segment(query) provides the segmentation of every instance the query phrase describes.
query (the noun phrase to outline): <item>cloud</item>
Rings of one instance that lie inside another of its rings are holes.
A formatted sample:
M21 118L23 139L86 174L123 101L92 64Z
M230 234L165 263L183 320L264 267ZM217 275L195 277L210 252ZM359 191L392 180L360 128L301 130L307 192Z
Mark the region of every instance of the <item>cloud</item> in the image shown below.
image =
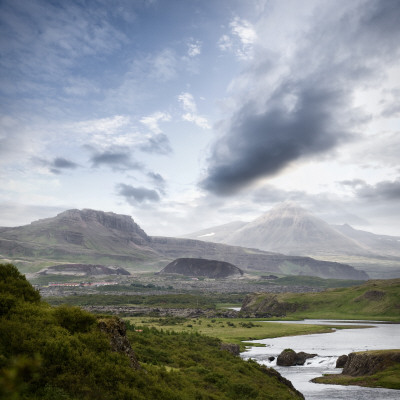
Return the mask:
M154 135L148 138L146 142L140 145L139 148L142 151L149 153L155 153L159 154L164 155L170 154L172 151L168 137L164 134L160 133L161 134Z
M266 111L259 114L251 104L245 105L232 119L227 133L215 144L209 160L208 176L202 181L201 186L208 191L223 195L231 194L250 184L258 178L275 175L294 161L326 152L350 137L350 133L340 126L334 117L338 110L338 105L343 98L343 94L332 89L321 87L302 87L298 84L296 95L296 107L289 112L284 106L285 91L276 94L274 99L269 102L269 106Z
M188 47L188 51L187 53L189 57L194 57L200 55L201 53L202 42L198 40L191 39L187 45Z
M76 163L66 159L66 158L61 157L57 157L55 158L51 161L37 157L32 157L31 160L35 164L39 166L47 169L51 172L55 174L60 174L65 171L62 170L70 170L75 169L79 167L79 164Z
M182 92L178 97L178 101L180 102L182 107L185 112L182 116L182 119L189 122L192 122L198 126L203 129L210 129L210 126L206 118L198 114L196 104L193 95L187 92Z
M230 35L226 34L222 35L218 42L218 47L223 51L233 51L238 58L242 60L247 60L251 59L253 52L253 46L257 39L257 34L255 29L253 25L248 21L235 16L229 25L230 29Z
M158 134L162 133L162 131L159 126L159 122L162 121L170 121L172 116L168 113L162 112L157 112L147 116L146 116L140 119L140 122L144 125L151 131L154 133Z
M365 183L359 182L355 187L355 193L359 198L370 201L400 201L400 179L392 181L383 181L379 182L374 185L369 185Z
M143 165L133 160L130 153L125 152L117 150L109 150L100 153L96 153L91 156L92 167L96 168L98 167L105 166L109 167L114 170L118 171L133 170L143 170Z
M384 2L369 1L349 4L342 8L327 7L317 8L321 17L312 19L315 23L307 28L301 25L292 38L293 43L286 43L281 55L269 50L261 40L255 44L256 36L252 34L251 27L236 18L230 24L231 29L244 45L256 44L257 55L231 86L234 107L231 117L219 124L220 136L211 147L204 178L200 183L201 188L219 195L232 195L261 179L273 177L295 163L329 156L341 145L355 139L368 119L361 109L353 106L353 92L364 85L377 85L381 83L382 73L387 65L397 61L400 49L400 31L394 22L400 15L397 1ZM225 38L225 45L231 43ZM286 48L290 49L289 53L285 53Z
M127 202L132 205L136 205L137 203L152 202L160 202L160 197L157 191L149 189L142 187L135 187L120 182L117 186L118 195L124 197Z
M147 57L145 63L147 65L149 76L155 79L163 82L168 81L173 79L177 77L178 63L177 58L175 52L171 49L167 48L156 54Z
M7 55L5 65L10 68L11 62L14 68L8 71L11 76L17 76L21 79L32 78L40 84L59 83L59 77L65 78L65 72L77 61L83 61L85 57L96 57L101 54L108 55L121 48L127 39L123 33L110 24L105 13L100 10L97 4L82 6L75 2L63 3L34 0L27 2L21 2L8 0L1 2L0 17L0 34L3 39L3 52ZM20 85L22 91L24 85Z

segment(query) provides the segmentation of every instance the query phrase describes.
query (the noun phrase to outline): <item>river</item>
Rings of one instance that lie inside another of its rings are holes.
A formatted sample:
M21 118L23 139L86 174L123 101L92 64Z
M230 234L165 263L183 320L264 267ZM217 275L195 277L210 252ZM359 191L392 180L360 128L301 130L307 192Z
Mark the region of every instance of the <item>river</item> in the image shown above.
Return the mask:
M249 347L240 355L244 359L253 359L259 363L276 369L281 375L290 380L293 384L307 399L332 400L336 399L367 400L400 400L400 391L380 388L366 388L355 386L349 386L316 384L309 381L313 378L328 373L340 373L341 369L335 368L336 360L340 355L358 351L388 349L400 349L400 324L389 324L367 321L351 321L303 320L305 321L275 321L273 322L296 323L322 325L355 325L364 326L364 329L340 329L331 333L306 335L257 340L251 341L255 343L262 343L266 347ZM317 357L306 360L305 366L281 367L276 365L276 358L285 348L290 348L298 352L317 353ZM272 362L267 359L270 357L276 357Z

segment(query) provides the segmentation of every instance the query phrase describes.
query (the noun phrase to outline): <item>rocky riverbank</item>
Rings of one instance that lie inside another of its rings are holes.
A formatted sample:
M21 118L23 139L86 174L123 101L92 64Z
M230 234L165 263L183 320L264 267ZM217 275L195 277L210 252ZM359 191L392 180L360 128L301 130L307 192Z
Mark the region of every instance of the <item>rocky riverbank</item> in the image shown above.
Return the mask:
M400 390L400 350L380 350L376 351L372 351L352 353L349 354L345 363L341 374L327 375L313 379L313 382L318 383L346 385L356 385L370 387L383 387L391 389L396 389Z

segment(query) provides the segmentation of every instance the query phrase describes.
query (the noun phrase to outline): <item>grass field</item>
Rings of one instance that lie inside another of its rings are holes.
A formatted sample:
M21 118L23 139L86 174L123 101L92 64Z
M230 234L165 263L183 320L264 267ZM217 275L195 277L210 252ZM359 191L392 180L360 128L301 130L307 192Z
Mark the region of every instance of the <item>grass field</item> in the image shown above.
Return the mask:
M332 332L334 328L338 329L342 328L339 323L336 327L330 326L323 326L303 324L289 324L274 322L260 322L260 320L244 318L220 318L210 319L206 318L188 319L169 317L162 318L142 317L129 317L124 319L137 329L144 327L153 327L160 330L168 330L176 332L187 332L204 334L204 335L218 338L227 343L239 344L244 351L245 346L243 341L279 337Z
M306 318L317 319L323 318L332 319L353 319L355 320L366 319L392 321L400 321L400 279L394 279L390 280L373 280L357 286L346 288L329 289L318 293L282 293L275 296L276 300L282 304L292 305L295 311L289 311L285 314L291 318L302 319ZM247 312L254 312L258 314L267 313L271 298L271 294L267 293L263 294L255 294L247 306Z

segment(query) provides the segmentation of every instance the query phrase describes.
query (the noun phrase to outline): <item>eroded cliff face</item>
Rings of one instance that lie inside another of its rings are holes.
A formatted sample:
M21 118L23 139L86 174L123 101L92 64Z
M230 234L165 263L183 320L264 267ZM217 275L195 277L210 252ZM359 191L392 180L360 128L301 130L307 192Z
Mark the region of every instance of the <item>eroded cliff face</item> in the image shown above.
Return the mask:
M141 369L140 365L133 350L129 341L126 336L126 326L123 320L117 317L110 318L106 318L99 320L98 325L99 329L103 332L109 337L110 341L111 349L116 352L126 354L130 361L131 367L135 369Z
M400 363L400 350L395 350L391 351L389 350L387 351L374 351L358 353L350 353L347 360L342 372L343 375L358 376L372 375L387 368L395 363Z

